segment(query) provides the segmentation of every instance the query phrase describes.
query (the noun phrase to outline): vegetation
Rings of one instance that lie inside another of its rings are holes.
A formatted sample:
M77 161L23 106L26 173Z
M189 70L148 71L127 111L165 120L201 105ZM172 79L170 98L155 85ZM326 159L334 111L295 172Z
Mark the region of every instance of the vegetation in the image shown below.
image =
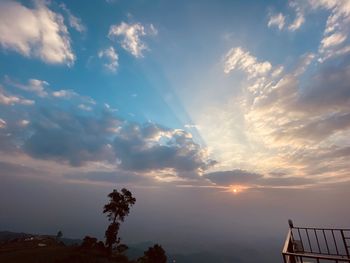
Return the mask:
M120 194L117 190L113 190L108 196L111 200L104 207L103 213L106 213L108 218L111 222L107 229L105 233L106 240L106 244L110 253L115 249L119 250L126 247L120 243L120 239L118 236L120 225L124 221L125 217L129 214L131 206L135 204L136 200L132 195L130 191L124 188L123 188Z
M133 263L167 263L167 257L163 248L157 244L145 251L143 256L136 260L130 260L124 253L129 249L126 245L121 243L121 239L119 236L119 231L121 224L130 213L130 208L135 204L136 200L128 189L123 188L120 192L113 190L108 196L109 202L104 205L103 212L107 217L110 223L105 232L105 242L101 241L94 237L89 236L85 236L81 245L71 246L66 246L61 240L63 235L62 231L58 231L57 236L25 236L10 242L6 242L0 245L0 262L6 262L10 263L19 262L45 262L49 263L53 262L57 263L61 262L78 263L102 263L106 262Z

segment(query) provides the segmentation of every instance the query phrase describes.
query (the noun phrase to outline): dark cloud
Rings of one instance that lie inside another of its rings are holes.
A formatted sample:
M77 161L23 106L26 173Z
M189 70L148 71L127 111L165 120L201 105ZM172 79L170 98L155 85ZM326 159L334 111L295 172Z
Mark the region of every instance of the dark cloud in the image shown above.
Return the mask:
M350 146L345 146L347 147L337 147L331 151L326 154L325 153L325 157L332 158L341 158L348 157L350 154Z
M27 121L21 118L18 114L13 118L9 117L13 112L4 110L0 106L0 111L2 116L6 116L4 118L0 118L0 152L9 153L19 152L21 143L26 136L26 131L25 126L27 125Z
M350 113L346 114L334 114L326 118L309 123L295 132L295 136L296 135L303 138L310 138L318 140L321 140L338 131L342 131L348 129L350 126Z
M15 177L16 176L33 177L42 177L46 175L43 171L29 167L24 165L16 164L0 161L0 176L11 176Z
M73 166L82 166L91 161L109 162L118 165L120 170L143 172L167 169L181 177L187 177L195 175L213 165L215 161L208 159L207 153L199 144L195 143L191 135L187 131L166 128L153 123L140 124L127 121L115 116L112 112L104 110L87 113L74 111L69 108L54 106L48 108L44 106L34 111L26 117L26 125L21 127L15 123L11 127L7 124L0 130L0 146L1 150L8 150L11 146L15 150L22 151L34 158L66 162Z
M38 116L33 122L31 126L32 134L24 143L23 150L32 157L43 159L51 159L59 161L67 161L74 166L80 166L87 161L96 161L100 160L112 162L115 158L110 145L110 136L112 136L112 129L116 127L120 121L114 118L107 113L103 113L99 116L89 115L78 115L74 113L55 109L55 110L44 109L38 112Z
M98 171L90 171L92 172L64 174L66 175L63 176L68 179L85 181L98 182L119 183L123 184L132 183L136 183L149 184L152 182L154 182L152 178L140 175L134 173L119 171L108 172Z
M342 114L344 113L335 113L325 117L311 121L307 121L296 123L297 122L287 124L274 133L275 138L279 140L283 138L296 138L304 140L308 140L321 141L326 138L335 133L340 131L344 131L350 128L350 113Z
M328 110L332 109L334 110L349 109L350 105L350 66L346 66L342 65L329 65L318 72L310 81L310 85L305 88L304 92L300 98L297 106L308 109L319 110Z
M289 177L277 177L279 178L274 177L264 178L260 178L257 182L260 186L269 187L287 187L298 186L315 184L316 180L308 178L302 177L291 176Z
M128 170L141 171L165 169L173 169L181 174L191 171L205 170L216 162L208 160L206 154L203 150L200 145L195 143L189 133L181 130L171 130L152 124L141 125L135 124L128 124L121 129L116 135L113 144L117 158L121 161L121 168Z
M227 171L223 171L208 173L204 175L203 176L203 177L208 179L212 182L218 185L222 185L226 186L234 184L242 184L253 183L257 181L258 179L262 177L262 175L260 174L249 172L244 170L236 169L237 170Z
M226 186L234 185L236 184L240 185L244 185L252 187L287 187L307 185L316 183L315 180L303 177L290 176L286 176L282 173L278 173L276 177L272 176L268 177L264 176L261 174L249 172L244 170L237 169L230 171L225 171L209 173L205 174L203 177L208 179L217 185Z

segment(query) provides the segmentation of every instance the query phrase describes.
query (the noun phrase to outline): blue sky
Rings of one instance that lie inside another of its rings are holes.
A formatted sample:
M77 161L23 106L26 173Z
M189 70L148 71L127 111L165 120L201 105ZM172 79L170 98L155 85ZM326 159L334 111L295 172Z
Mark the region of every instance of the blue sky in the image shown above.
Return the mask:
M338 191L341 184L348 184L350 179L348 159L350 151L349 131L350 127L350 38L350 5L348 0L232 1L36 1L13 1L1 0L0 5L0 160L3 179L23 182L23 169L28 170L26 179L41 180L67 185L106 187L125 186L152 194L152 189L192 189L222 193L232 197L276 190L283 200L283 191L300 191L305 194L322 189ZM220 198L215 201L220 207Z

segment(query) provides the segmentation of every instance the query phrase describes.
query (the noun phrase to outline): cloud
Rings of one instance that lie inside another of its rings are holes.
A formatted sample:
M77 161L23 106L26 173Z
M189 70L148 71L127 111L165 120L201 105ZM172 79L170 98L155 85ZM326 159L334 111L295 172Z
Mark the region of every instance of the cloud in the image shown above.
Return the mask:
M64 3L61 3L60 6L62 9L66 14L68 18L69 24L70 26L76 30L81 33L86 31L87 30L85 26L82 22L80 18L73 15L71 11L68 9Z
M155 27L151 24L149 29L145 28L141 23L128 24L128 23L123 22L118 25L112 25L107 36L111 39L121 39L120 41L122 48L123 48L137 58L143 57L143 51L148 49L147 45L140 39L148 35L156 35L157 31Z
M305 186L312 186L316 184L317 184L317 180L311 178L292 176L294 177L278 177L262 178L257 182L259 186L268 188L271 187L287 187L285 188L295 187L299 188Z
M45 1L34 1L34 8L32 9L14 1L9 1L5 0L0 2L0 43L3 48L13 50L27 57L35 57L40 59L47 63L54 64L63 64L72 65L75 60L75 56L71 48L71 43L69 35L62 16L50 10Z
M264 75L271 70L271 65L268 61L262 62L258 62L256 57L252 56L249 52L240 47L236 47L238 48L233 48L229 50L225 57L224 62L224 72L227 74L236 69L241 70L245 72L251 77L255 77L260 75Z
M118 61L118 55L113 47L112 46L110 47L105 49L98 52L98 56L100 59L104 59L108 62L104 63L104 67L109 71L112 72L116 72L119 64Z
M16 81L12 80L7 76L5 76L5 82L8 84L18 88L22 90L34 93L40 97L44 97L48 96L48 92L46 91L46 87L49 86L49 83L43 80L33 79L29 79L27 84L23 84Z
M276 27L280 30L282 30L285 28L289 30L290 31L295 31L299 29L305 21L304 12L304 11L301 7L300 3L296 1L289 1L289 6L295 13L295 17L293 21L288 24L287 20L289 20L287 16L281 13L275 14L270 14L269 17L268 23L268 27Z
M121 184L130 184L128 183L136 184L149 185L155 182L151 177L149 177L129 172L119 171L91 171L89 172L85 172L65 174L64 178L72 180L84 181L97 182L114 183Z
M69 99L77 95L77 93L75 91L71 90L58 90L60 91L56 91L52 92L52 94L54 97L63 98Z
M108 137L112 135L111 130L117 125L118 121L105 113L100 116L83 116L61 110L43 109L37 113L36 119L31 120L31 125L32 135L25 140L23 146L23 150L29 155L35 158L44 159L50 159L62 162L68 161L72 166L80 166L89 161L100 161L113 162L115 157Z
M270 15L268 23L268 27L272 27L275 26L280 30L282 30L285 24L285 16L281 13L279 13L275 15Z
M145 32L148 32L149 36L150 35L156 36L158 33L158 29L157 31L156 27L152 24L151 23L147 31Z
M228 187L236 185L245 187L250 188L263 188L286 187L286 188L295 187L310 186L316 184L318 180L303 177L289 176L282 175L272 176L265 176L261 174L249 172L245 170L235 169L236 170L214 172L205 174L202 176L218 186Z
M1 117L5 117L15 114L17 118L13 118L13 123L7 124L5 128L1 129L0 150L11 149L7 152L20 152L37 160L50 160L60 164L75 167L86 167L95 163L99 163L105 166L112 166L120 172L136 173L142 175L148 174L152 177L157 177L161 180L179 180L179 178L191 178L196 177L215 164L215 161L211 160L206 149L195 143L190 133L177 129L169 129L153 123L140 124L121 119L109 108L93 107L84 103L77 104L77 100L69 100L64 103L51 105L49 109L45 101L39 101L38 107L34 107L30 112L18 106ZM76 97L81 95L61 92L53 94L59 98L72 96ZM75 110L77 108L84 110L84 112Z
M23 119L19 121L18 120L18 125L21 127L25 127L30 124L30 121Z
M253 173L243 170L237 169L229 171L223 171L208 173L203 175L203 177L218 185L222 185L226 186L238 184L242 184L253 183L257 181L258 179L262 177L262 175L261 174Z
M202 134L208 145L220 147L214 151L221 157L217 159L224 169L229 169L233 167L242 167L247 170L253 169L259 171L263 171L267 174L274 170L285 169L289 176L284 176L278 184L282 185L284 179L291 184L294 177L308 178L315 175L314 182L298 180L299 184L308 185L316 183L321 180L318 175L322 174L322 180L329 182L339 180L346 177L349 166L346 159L348 140L350 133L350 96L349 89L350 77L349 58L345 56L341 57L336 61L320 64L315 61L317 54L309 53L303 55L288 69L280 70L280 66L271 65L269 71L260 75L253 72L257 70L247 70L247 65L255 65L261 63L258 58L254 57L242 48L231 48L240 52L234 52L232 67L227 68L227 72L242 71L247 74L247 80L242 83L241 95L230 100L230 104L210 111L213 116L209 124L196 120L201 127L201 133L210 131L210 137ZM267 180L259 180L254 183L261 185L267 184L269 176L263 177ZM254 61L241 65L239 61L241 57L248 57L247 61ZM271 179L270 184L277 184L275 179ZM215 131L211 130L214 125ZM221 154L220 150L226 151Z
M310 0L306 1L294 0L289 0L289 7L295 11L295 19L286 26L287 16L280 13L276 15L269 15L268 27L275 26L281 30L286 27L291 31L297 31L305 22L306 16L320 10L327 10L329 13L323 35L318 50L318 61L321 63L329 59L338 57L342 55L350 53L349 32L348 28L350 27L350 8L349 1L345 0L334 1L332 0Z
M9 85L28 92L36 94L38 97L42 98L55 99L74 100L78 104L78 108L85 110L92 110L91 105L95 105L96 103L92 98L87 96L83 96L71 89L64 89L53 91L49 88L49 84L46 80L33 79L29 79L25 85L17 81L13 80L9 77L5 75L5 84ZM19 96L16 100L16 97L12 96L14 98L7 98L7 99L3 97L4 104L8 104L12 101L11 103L31 104L31 101L22 99L21 101Z
M333 34L323 38L321 42L321 44L320 48L321 52L324 52L325 49L339 45L345 41L346 40L346 36L343 34L339 33L335 33Z
M6 121L0 118L0 129L1 129L5 128L7 123L6 122Z
M61 89L63 90L59 90L51 92L52 97L59 99L69 100L73 101L77 103L85 105L85 108L86 110L88 106L90 109L91 107L91 105L96 105L96 101L90 97L88 96L84 96L79 94L73 90L71 89ZM88 105L85 104L90 104ZM81 105L80 108L82 107Z
M345 54L350 53L349 37L350 17L350 5L348 0L331 1L321 0L323 1L308 0L309 4L313 11L317 10L322 9L329 11L330 15L328 16L326 25L324 31L323 37L320 44L319 50L320 56L319 61L323 62L331 58L334 58Z
M143 171L169 169L173 169L180 177L187 172L202 172L212 166L215 162L209 159L207 152L194 142L190 134L182 130L176 130L166 129L160 126L153 124L139 125L130 123L119 130L113 142L113 146L117 157L121 162L120 167L126 170L137 171Z
M293 9L295 10L295 18L293 22L288 26L288 29L291 31L295 31L299 29L305 21L304 12L301 7L298 3L297 1L290 1L289 6Z
M315 74L300 96L299 102L298 106L316 113L325 112L330 110L334 112L339 111L350 110L350 92L348 83L350 83L350 66L336 65L331 64L321 68L317 74Z
M91 111L94 109L90 106L88 106L84 104L80 104L79 103L78 108L85 111Z
M287 128L284 132L279 131L277 137L282 138L280 137L298 138L302 140L307 140L320 141L337 132L347 130L350 126L350 113L345 114L334 114L328 117L319 119L313 120L309 122L302 122L298 125Z
M23 165L19 164L8 163L6 162L0 161L0 169L2 178L6 176L15 177L19 176L20 175L24 175L28 177L31 176L33 177L44 176L42 171L39 170L41 169L30 168L32 167L27 167Z
M35 104L35 101L22 98L18 96L12 95L11 95L7 92L0 86L0 104L7 105L13 105L18 104L27 105L31 105Z

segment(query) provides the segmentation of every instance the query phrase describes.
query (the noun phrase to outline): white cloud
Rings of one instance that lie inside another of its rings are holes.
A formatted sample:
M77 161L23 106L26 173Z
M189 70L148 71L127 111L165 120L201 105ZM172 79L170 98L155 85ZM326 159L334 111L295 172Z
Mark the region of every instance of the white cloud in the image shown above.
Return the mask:
M69 23L70 26L79 32L81 32L81 33L86 31L86 27L85 26L82 22L80 18L73 15L71 11L67 8L65 4L61 3L60 6L62 9L67 15Z
M272 67L269 61L261 62L257 61L256 57L252 56L248 51L246 51L240 47L236 47L238 48L233 48L229 50L225 57L224 64L224 72L229 73L233 70L238 69L243 71L247 73L250 78L267 74L271 69Z
M268 25L268 27L276 26L279 30L282 30L285 24L285 16L281 13L279 13L275 15L271 15L269 18Z
M23 84L18 82L11 79L7 76L5 76L5 80L8 84L18 88L22 90L34 93L40 97L46 97L48 94L46 90L46 87L49 86L49 83L43 80L33 79L29 79L27 84Z
M343 63L326 63L318 68L316 61L319 56L318 52L304 54L294 63L294 67L290 64L286 67L270 65L270 70L263 74L253 74L258 71L255 66L265 61L255 57L243 47L230 49L229 63L225 65L225 72L242 71L247 73L247 80L241 82L241 92L239 96L236 89L232 97L228 96L226 102L209 107L193 117L194 122L202 127L199 131L201 136L208 146L215 159L219 161L217 169L225 169L237 167L250 170L254 169L262 173L281 168L288 170L288 174L304 176L314 173L320 174L331 181L343 176L349 167L346 154L349 154L348 139L350 135L349 116L350 105L348 84L350 76L350 67ZM232 85L238 86L237 82Z
M147 35L156 35L157 31L155 27L151 24L149 29L145 28L141 23L128 24L128 23L123 22L118 25L111 25L108 36L112 39L117 38L121 38L121 46L130 53L134 56L138 58L143 56L143 51L148 49L147 45L140 39Z
M33 105L35 102L32 100L24 99L17 96L12 95L8 94L2 89L0 87L0 104L7 105L21 104L24 105Z
M24 119L19 121L18 122L18 126L22 127L26 127L30 122L29 120Z
M112 72L116 72L117 69L119 64L118 61L118 55L113 47L112 46L110 47L105 49L98 52L98 57L106 59L107 61L108 62L104 63L104 67L109 71Z
M293 22L288 26L288 29L291 31L295 31L300 28L305 21L304 12L298 2L294 1L290 1L289 6L293 9L295 10L295 18Z
M112 108L108 103L104 103L104 105L105 109L106 109L111 112L116 112L119 110L116 108Z
M5 128L7 124L6 121L0 118L0 129Z
M309 0L305 1L299 0L289 0L289 7L295 11L295 19L287 25L287 23L289 16L280 13L270 17L268 24L269 27L276 26L280 29L286 28L291 31L296 31L305 23L305 15L321 10L325 10L329 12L322 39L321 39L319 47L318 61L322 63L326 60L350 53L349 37L350 19L350 0Z
M158 31L153 24L150 24L149 30L148 30L150 35L157 35L158 33Z
M307 2L309 11L317 11L322 9L330 12L329 16L328 16L323 36L320 43L319 50L319 62L324 62L325 60L349 53L350 53L348 37L349 37L350 17L350 1L346 0L308 0Z
M13 50L27 57L35 57L40 59L47 63L56 64L63 64L72 65L75 60L75 56L72 52L69 34L64 22L63 16L48 9L46 1L35 1L33 9L27 7L14 1L5 0L0 2L0 43L3 48Z
M52 92L52 94L54 97L61 98L69 99L75 96L79 96L78 95L75 91L71 90L58 90L60 91L56 91Z
M50 94L54 97L60 99L71 100L71 99L75 101L79 106L81 104L86 105L85 110L91 106L86 106L87 105L85 104L95 105L97 105L96 104L95 100L88 96L84 96L79 94L73 90L71 89L61 89L63 90L54 91Z
M288 28L290 31L294 31L300 28L301 26L305 21L304 15L301 13L297 13L296 17L292 24L289 25Z
M272 27L274 26L281 30L285 28L291 31L295 31L300 28L305 21L304 12L304 11L301 7L297 1L290 1L289 3L289 7L294 10L295 14L295 16L294 20L287 25L289 20L289 16L287 14L287 16L281 13L269 16L268 27Z
M79 103L78 108L85 111L92 111L92 107L90 106L88 106L84 104L80 104Z
M319 61L323 62L328 59L344 54L349 53L350 51L344 44L348 44L349 31L350 23L350 1L346 0L329 1L323 0L319 1L309 0L310 4L313 9L325 9L331 12L328 17L325 29L323 38L321 41L319 51L321 55Z
M341 33L338 32L333 34L332 35L326 36L322 39L321 44L321 45L320 49L322 50L339 45L345 41L347 36Z

